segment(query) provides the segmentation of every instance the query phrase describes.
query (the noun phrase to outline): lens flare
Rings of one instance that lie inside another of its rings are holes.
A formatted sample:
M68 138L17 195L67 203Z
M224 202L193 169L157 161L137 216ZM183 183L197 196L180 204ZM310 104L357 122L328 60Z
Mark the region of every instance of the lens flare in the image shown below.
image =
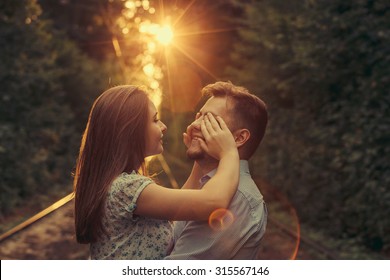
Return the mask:
M156 35L156 39L162 44L166 46L170 44L172 42L173 38L173 32L170 26L166 25L161 27L160 27Z
M209 218L209 225L212 229L216 231L220 231L224 230L228 228L233 224L234 220L234 216L231 211L222 208L216 210L212 212Z

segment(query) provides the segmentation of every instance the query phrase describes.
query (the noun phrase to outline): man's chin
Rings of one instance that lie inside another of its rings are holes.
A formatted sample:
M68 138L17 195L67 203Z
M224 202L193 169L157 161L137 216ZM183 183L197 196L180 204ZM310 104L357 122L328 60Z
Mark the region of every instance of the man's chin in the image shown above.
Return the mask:
M191 147L187 150L186 154L189 159L196 160L200 160L205 158L205 154L203 150L197 149L191 149Z

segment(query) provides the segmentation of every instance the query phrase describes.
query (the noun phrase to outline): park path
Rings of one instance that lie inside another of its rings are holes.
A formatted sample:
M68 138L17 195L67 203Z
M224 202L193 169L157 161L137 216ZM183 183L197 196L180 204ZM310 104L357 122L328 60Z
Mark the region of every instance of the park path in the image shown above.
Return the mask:
M14 259L18 260L22 259L41 260L67 260L88 259L88 254L89 246L78 244L75 240L74 231L73 208L73 200L33 224L2 241L0 244L0 259Z
M89 253L88 254L89 246L78 244L75 240L74 231L73 208L73 200L29 226L4 240L0 244L0 259L5 260L9 259L18 260L69 260L88 259ZM273 223L268 223L266 234L263 239L258 258L264 260L269 259L278 260L289 259L293 256L296 245L296 240L283 234ZM300 248L297 258L304 259L314 258Z

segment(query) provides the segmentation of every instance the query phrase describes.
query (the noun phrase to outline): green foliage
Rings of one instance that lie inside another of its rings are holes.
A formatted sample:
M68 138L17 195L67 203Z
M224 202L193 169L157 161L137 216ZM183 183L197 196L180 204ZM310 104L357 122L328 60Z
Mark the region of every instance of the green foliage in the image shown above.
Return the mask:
M55 29L64 31L68 38L77 44L80 49L89 56L103 62L112 49L112 38L111 27L117 17L120 16L124 3L120 0L111 1L103 0L64 1L42 0L38 0L44 12L45 16L51 19Z
M42 19L40 6L33 0L3 2L0 17L0 81L2 85L0 108L0 217L37 193L71 192L71 173L73 168L82 131L81 123L85 123L91 100L102 91L104 83L108 84L108 78L104 79L104 72L98 68L97 64L80 53L73 44L52 28L49 21Z
M281 1L252 1L248 4L237 3L247 13L240 23L245 27L239 32L239 39L232 57L232 66L226 71L232 80L245 85L263 97L269 104L270 120L266 138L254 161L261 167L261 173L287 194L298 210L302 220L337 237L358 239L361 243L374 250L383 251L390 249L390 228L390 192L389 161L386 155L390 153L390 92L390 54L387 49L390 43L388 4L384 1L333 1L304 1L297 3Z
M285 193L296 207L302 221L335 237L348 239L349 244L357 242L377 251L385 252L390 249L390 183L388 155L390 151L390 96L389 9L386 0L343 0L285 1L280 0L246 1L224 1L193 1L189 10L186 2L164 1L173 4L166 11L179 14L187 10L180 23L196 31L228 29L226 33L198 34L191 46L194 62L183 55L175 61L197 69L199 77L204 82L211 82L211 75L197 68L195 61L206 68L218 78L226 62L225 57L230 45L234 47L225 76L234 83L245 86L262 97L269 105L270 120L266 137L253 161L256 172ZM142 83L139 59L134 59L144 49L136 32L124 43L125 36L114 20L122 13L124 2L119 0L54 1L41 0L42 8L33 0L13 1L7 0L0 3L0 80L2 87L0 100L0 217L35 194L61 190L71 191L71 172L74 165L81 136L92 101L109 85L117 84L125 78ZM168 151L184 156L185 151L177 148L181 138L177 138L192 118L191 113L173 115L163 110L163 120L174 125L168 131ZM112 41L114 35L125 51L119 63L115 63ZM226 18L233 21L226 25Z

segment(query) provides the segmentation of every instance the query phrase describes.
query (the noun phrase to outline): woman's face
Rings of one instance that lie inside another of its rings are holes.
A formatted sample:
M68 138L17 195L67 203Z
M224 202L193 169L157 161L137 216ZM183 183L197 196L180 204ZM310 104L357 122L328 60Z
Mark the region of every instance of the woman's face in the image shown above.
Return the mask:
M149 100L149 111L147 123L146 134L146 157L149 156L159 154L163 152L163 143L162 139L165 132L167 128L164 123L159 120L157 110L154 104Z

